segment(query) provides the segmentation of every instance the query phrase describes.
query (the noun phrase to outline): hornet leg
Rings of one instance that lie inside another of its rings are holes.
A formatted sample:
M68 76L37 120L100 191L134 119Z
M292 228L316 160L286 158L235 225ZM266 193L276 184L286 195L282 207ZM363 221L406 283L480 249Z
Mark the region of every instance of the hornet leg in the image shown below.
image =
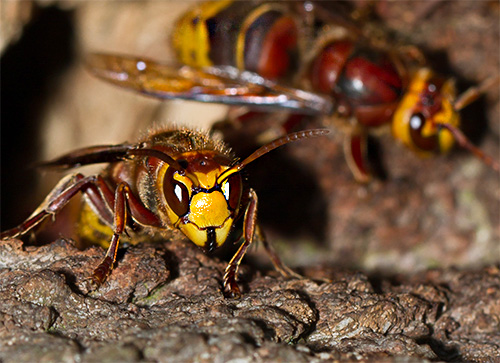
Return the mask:
M226 297L238 298L242 295L236 281L236 277L240 263L253 241L255 231L257 215L257 206L258 202L256 192L252 189L249 190L249 202L245 211L243 228L244 238L244 242L227 265L223 279L223 289Z
M104 258L94 271L91 278L94 283L98 286L103 283L110 273L116 260L120 237L125 230L128 218L128 213L130 212L131 217L143 224L160 226L161 224L157 216L147 209L141 203L132 192L129 185L122 181L115 190L114 202L113 235L111 241Z
M42 203L31 216L18 226L3 232L0 235L1 239L18 237L25 234L38 225L49 216L53 216L63 209L67 204L78 192L89 193L90 198L95 198L99 193L97 185L97 176L93 176L85 177L81 174L74 174L62 179L53 189Z

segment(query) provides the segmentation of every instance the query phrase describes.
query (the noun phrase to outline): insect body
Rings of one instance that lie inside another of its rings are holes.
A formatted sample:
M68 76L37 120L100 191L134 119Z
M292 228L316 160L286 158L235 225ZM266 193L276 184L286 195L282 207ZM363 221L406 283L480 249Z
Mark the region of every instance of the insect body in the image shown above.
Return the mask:
M204 67L216 65L224 65L233 66L241 70L247 70L255 72L268 79L275 79L290 75L295 69L298 56L298 28L294 18L283 5L272 3L237 2L224 0L225 1L204 2L193 8L178 20L176 30L173 36L173 42L179 58L184 64L196 67Z
M422 157L450 151L455 141L495 169L500 170L499 164L472 145L460 131L459 110L471 102L491 84L491 79L457 97L453 79L444 79L418 62L420 52L415 49L392 49L382 46L339 22L322 9L310 11L320 25L312 25L291 8L296 4L219 1L200 3L179 20L173 38L180 61L187 65L180 68L172 67L146 59L94 53L89 59L89 67L95 75L118 85L158 98L177 98L240 105L271 110L289 110L294 113L322 116L326 124L345 131L345 152L348 163L358 181L367 181L370 177L365 159L366 141L369 133L385 125L391 126L393 136ZM284 123L283 129L289 132L291 123ZM316 36L311 40L303 35L312 33ZM282 84L294 84L295 89ZM321 6L320 2L312 8Z
M182 129L171 129L152 133L140 143L90 147L75 151L42 165L48 167L71 168L94 163L111 163L101 174L90 176L84 176L78 173L65 178L57 185L38 209L22 224L1 234L2 239L22 235L51 215L55 215L79 192L83 193L88 207L83 209L82 218L86 221L96 221L105 225L99 231L109 234L107 243L99 237L95 242L109 246L105 257L93 273L92 280L97 284L101 284L112 270L121 236L125 232L130 235L132 240L146 236L163 235L178 229L198 246L209 252L225 243L237 220L243 218L243 243L228 265L223 280L224 292L229 296L239 296L240 292L236 280L238 266L259 229L256 223L257 211L257 197L254 191L246 186L240 172L246 165L275 148L296 140L326 134L327 130L312 130L290 134L262 147L241 162L236 162L226 145L215 141L203 133ZM295 274L283 264L264 239L264 245L277 269L287 276ZM92 233L87 233L85 237L93 239ZM90 230L87 224L83 230Z

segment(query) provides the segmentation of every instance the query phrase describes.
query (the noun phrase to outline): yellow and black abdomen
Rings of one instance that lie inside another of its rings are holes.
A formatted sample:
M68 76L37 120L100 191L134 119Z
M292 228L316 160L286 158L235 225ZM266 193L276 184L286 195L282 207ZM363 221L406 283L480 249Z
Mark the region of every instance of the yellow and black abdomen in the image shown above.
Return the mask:
M97 244L105 248L109 248L110 241L113 234L113 230L111 226L106 223L101 217L94 212L87 202L82 202L77 228L77 233L81 247L84 247L93 244Z
M290 74L295 70L298 61L297 40L298 31L297 24L293 16L283 7L278 4L264 3L257 5L252 2L224 1L205 2L198 5L179 19L173 38L174 47L181 62L194 67L203 67L217 65L230 65L242 70L252 71L270 79L280 78Z
M108 248L113 235L113 229L111 225L105 221L92 208L87 202L83 202L81 208L76 231L80 248L84 248L93 245L99 245L104 248ZM133 223L130 219L129 224L131 224L127 229L127 233L122 235L120 239L122 246L139 244L147 241L152 242L160 240L170 236L171 230L162 228L156 229L157 235L151 234L152 228L146 228Z

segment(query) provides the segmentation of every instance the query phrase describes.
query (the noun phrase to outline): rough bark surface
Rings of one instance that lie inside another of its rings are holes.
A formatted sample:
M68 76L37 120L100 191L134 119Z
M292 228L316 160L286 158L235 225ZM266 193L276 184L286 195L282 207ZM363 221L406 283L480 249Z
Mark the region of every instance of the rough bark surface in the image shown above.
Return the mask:
M86 279L105 252L100 247L79 251L70 241L61 239L45 246L24 248L20 240L3 241L0 248L0 357L4 362L25 361L229 361L236 358L245 361L311 361L374 359L395 360L399 357L426 359L485 361L500 357L500 269L492 267L472 271L434 270L410 278L376 279L370 281L365 274L320 267L304 272L315 279L289 280L243 265L241 280L244 295L238 300L223 298L220 288L225 263L207 255L185 240L174 240L157 244L143 244L128 248L107 281L97 291L90 291Z

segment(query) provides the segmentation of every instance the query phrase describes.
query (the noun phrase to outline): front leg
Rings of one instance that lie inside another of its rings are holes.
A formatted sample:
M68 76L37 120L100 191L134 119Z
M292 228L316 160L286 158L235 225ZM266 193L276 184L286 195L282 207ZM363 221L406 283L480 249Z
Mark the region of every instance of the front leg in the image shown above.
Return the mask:
M263 232L257 224L257 207L258 201L257 196L254 190L250 188L249 195L249 201L244 218L244 242L228 264L226 268L223 280L224 293L226 297L238 298L242 295L236 282L237 272L242 259L246 253L249 247L253 243L255 233L257 233L265 248L276 270L283 276L287 278L296 278L300 279L304 277L295 272L283 263L279 257L265 237Z
M367 183L372 180L372 176L369 167L367 151L367 134L365 128L358 126L348 132L344 137L344 155L348 166L356 180L360 183Z
M98 286L101 285L110 273L116 260L119 243L119 239L124 230L126 225L127 215L126 189L129 189L128 184L122 183L118 185L115 191L113 215L114 215L113 230L113 235L111 241L104 258L94 271L91 278L93 283Z
M250 245L252 244L255 232L257 216L257 207L258 201L257 196L254 190L250 188L249 193L249 201L245 212L243 225L244 239L243 243L228 264L226 268L223 280L223 289L225 297L238 298L242 295L236 282L236 278L239 266Z
M161 223L157 216L143 206L139 199L133 194L128 184L122 181L117 187L115 191L113 213L113 235L111 241L104 258L94 271L91 278L94 284L98 286L103 283L112 270L115 262L119 244L120 237L125 230L128 218L128 214L130 211L131 218L141 224L145 225L160 226Z

